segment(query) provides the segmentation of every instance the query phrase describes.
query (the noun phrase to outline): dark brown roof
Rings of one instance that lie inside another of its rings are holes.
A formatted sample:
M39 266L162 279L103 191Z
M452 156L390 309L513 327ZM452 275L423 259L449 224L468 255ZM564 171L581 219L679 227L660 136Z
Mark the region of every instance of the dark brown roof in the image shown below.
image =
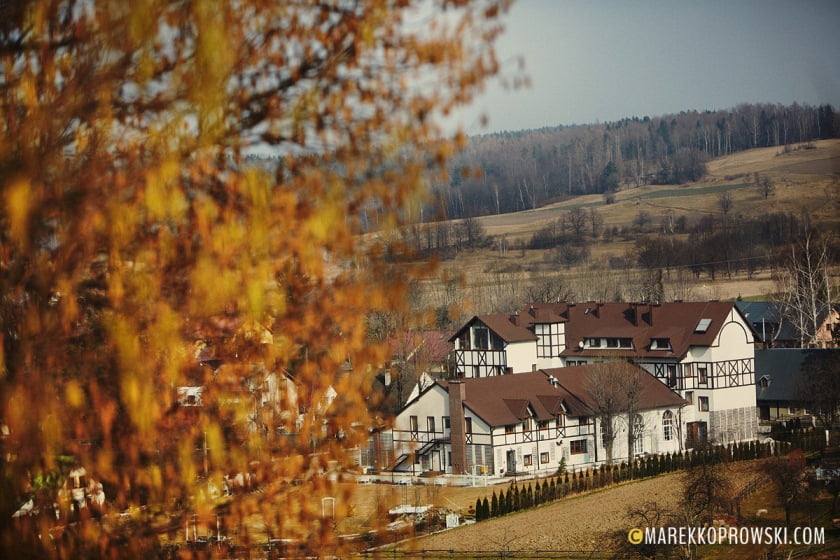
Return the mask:
M580 356L597 356L608 352L610 356L675 358L680 359L686 355L691 346L710 346L731 312L740 313L732 302L671 302L659 304L608 303L599 304L593 303L569 306L566 330L566 349L562 354L567 357ZM632 338L633 349L622 349L580 348L579 344L586 338ZM671 350L651 349L651 340L655 338L666 338L670 340ZM708 319L709 324L704 332L695 332L702 319Z
M525 417L530 406L536 420L551 420L563 404L571 416L590 415L591 411L577 398L561 387L553 385L548 375L542 372L534 372L521 374L462 379L465 386L465 405L483 420L492 426L499 426L520 423ZM438 383L448 391L448 382L441 379Z
M462 328L453 335L449 340L454 342L464 331L469 329L475 322L479 321L484 324L497 335L506 342L512 342L533 341L537 339L536 334L527 328L530 324L521 325L517 315L497 314L476 316L465 324Z
M551 420L563 408L570 417L590 416L595 414L595 402L588 389L588 377L599 368L620 368L622 372L640 377L642 385L639 403L640 410L673 406L683 406L686 402L654 377L636 366L621 361L602 364L558 368L529 373L514 374L481 378L469 378L460 380L465 386L465 405L491 426L500 426L519 423L533 411L533 417L537 420ZM441 379L438 383L448 391L448 382Z
M620 361L580 366L547 369L542 371L558 380L560 386L576 396L591 409L597 409L595 400L590 391L592 385L591 376L596 375L598 370L604 368L616 370L618 374L638 377L641 385L638 404L638 409L649 409L685 405L686 401L660 381L644 370L627 362ZM626 408L626 403L619 403L619 408Z

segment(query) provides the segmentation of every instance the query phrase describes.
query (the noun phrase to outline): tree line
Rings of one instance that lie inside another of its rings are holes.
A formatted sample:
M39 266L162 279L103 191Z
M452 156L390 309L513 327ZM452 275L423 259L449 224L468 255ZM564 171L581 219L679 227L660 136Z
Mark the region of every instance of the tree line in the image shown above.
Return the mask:
M604 465L582 471L562 472L550 477L527 484L513 482L507 490L494 491L490 497L477 498L474 508L476 520L480 521L528 509L575 494L598 489L631 480L650 477L685 470L691 471L703 465L744 461L782 456L793 449L801 449L806 452L822 450L825 446L824 433L812 429L778 432L779 440L775 443L751 441L733 443L725 445L708 445L697 449L644 457L636 460L630 466L625 462Z
M699 180L706 173L706 162L710 159L753 148L794 145L835 136L840 127L832 105L809 106L795 103L787 106L776 104L742 104L729 110L689 111L660 117L626 118L615 122L575 126L561 126L515 132L503 132L471 137L466 147L449 165L449 181L435 186L433 201L425 215L455 218L505 213L531 209L576 195L614 192L622 186L639 186L647 184L679 184Z

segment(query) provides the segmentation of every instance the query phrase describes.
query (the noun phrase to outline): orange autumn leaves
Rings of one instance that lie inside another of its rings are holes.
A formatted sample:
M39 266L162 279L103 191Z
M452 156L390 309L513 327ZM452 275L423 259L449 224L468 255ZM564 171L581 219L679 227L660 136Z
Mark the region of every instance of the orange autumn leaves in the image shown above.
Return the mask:
M0 514L6 520L30 495L32 478L61 471L65 462L81 465L105 485L108 503L104 520L89 529L68 532L57 548L26 525L0 524L2 554L124 556L127 538L138 555L177 537L160 528L161 515L180 527L193 512L206 513L227 502L226 524L238 527L244 544L275 535L336 539L314 504L336 492L333 474L353 463L352 447L365 443L374 420L367 413L371 372L382 362L384 349L366 341L365 314L405 306L405 280L391 272L374 237L363 237L363 213L381 228L396 227L463 140L446 140L434 118L469 100L496 69L492 48L507 1L419 3L378 0L338 2L73 2L45 0L15 3L0 21L0 394L3 475ZM262 492L221 496L225 476L252 473ZM132 517L154 536L144 540L114 513L142 504L149 506ZM180 406L178 387L202 386L201 407ZM415 22L434 16L446 4L448 25L426 26ZM256 147L272 159L254 166L247 156ZM43 515L52 507L46 493L38 505Z

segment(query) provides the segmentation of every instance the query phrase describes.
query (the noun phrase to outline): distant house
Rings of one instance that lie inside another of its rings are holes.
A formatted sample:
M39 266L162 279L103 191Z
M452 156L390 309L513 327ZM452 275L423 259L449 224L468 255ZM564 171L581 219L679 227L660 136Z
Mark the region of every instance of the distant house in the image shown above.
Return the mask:
M621 368L628 375L638 376L642 388L638 414L633 419L639 435L631 452L627 450L626 421L615 420L613 458L618 459L653 453L675 452L683 449L683 436L687 430L682 411L687 402L640 368L613 363L593 366L558 368L520 374L456 380L438 380L415 397L397 417L392 432L394 451L397 457L393 468L398 471L416 473L431 472L485 474L489 476L504 476L555 472L562 461L569 469L603 464L607 458L603 438L603 428L596 412L597 407L587 389L587 378L598 368Z
M747 320L755 336L757 347L768 349L773 348L800 348L800 336L790 321L785 318L785 314L782 304L775 302L755 302L739 301L735 304Z
M749 322L755 335L757 344L764 348L798 348L809 347L808 340L803 340L803 336L791 319L795 312L778 302L740 302L735 303ZM821 348L832 348L840 346L840 305L836 304L829 305L821 304L817 313L819 326L815 334L815 342L809 345Z
M809 392L806 368L810 361L837 354L840 350L826 349L796 349L772 349L756 351L756 398L760 419L767 421L787 420L811 415L807 403L802 402Z
M817 345L821 348L836 348L840 346L840 304L834 304L824 309L824 315L816 334Z
M453 335L456 375L468 379L619 360L631 361L655 376L689 402L686 439L696 443L706 440L725 442L753 439L757 432L754 380L755 335L747 320L732 302L677 302L657 304L625 303L530 303L522 312L506 315L482 315L473 317Z

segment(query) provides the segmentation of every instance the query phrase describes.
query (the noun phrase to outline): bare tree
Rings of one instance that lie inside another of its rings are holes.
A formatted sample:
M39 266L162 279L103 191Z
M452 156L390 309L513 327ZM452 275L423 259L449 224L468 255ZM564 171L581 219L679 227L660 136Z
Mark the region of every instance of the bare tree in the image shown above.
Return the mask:
M574 207L566 215L567 219L576 239L580 239L586 226L587 216L586 212L581 207Z
M721 212L726 218L734 206L734 202L730 193L724 191L717 199L718 206Z
M604 223L604 220L601 214L594 208L590 208L588 215L591 227L591 233L593 238L597 238L599 236Z
M592 397L597 418L600 422L602 443L606 452L606 464L611 464L614 457L614 444L616 437L616 428L615 424L624 407L622 391L622 377L618 369L607 363L601 363L592 368L587 380L587 389Z
M764 471L774 484L777 495L785 511L785 521L787 526L791 526L791 515L793 506L806 500L809 490L805 459L801 452L791 454L786 458L779 457L769 460L764 466Z
M699 458L696 464L684 473L682 480L683 484L683 498L682 503L684 516L690 525L699 525L703 523L711 523L716 512L724 511L728 508L732 495L732 488L728 477L717 453L710 453L708 448L695 448L695 456Z
M611 463L614 458L614 444L617 436L616 423L622 417L627 424L628 463L633 464L633 451L636 440L644 430L644 423L638 421L639 416L638 411L643 388L642 377L645 373L628 362L620 361L601 363L590 369L586 382L586 389L590 394L597 416L600 421L602 442L607 454L607 462Z
M760 193L765 200L767 199L775 193L775 185L771 178L763 176L758 184L759 190Z
M817 234L810 230L792 246L776 276L777 291L781 294L782 311L785 317L793 326L800 335L800 344L804 347L817 347L817 334L823 320L830 309L830 305L833 300L834 290L829 274L831 259L828 240L819 238Z
M547 273L543 273L533 279L532 283L527 289L527 298L530 303L551 303L571 300L574 294L559 275L551 275Z
M663 504L653 501L646 501L638 505L629 506L625 513L625 527L606 535L612 542L611 550L622 558L637 559L673 558L677 556L677 545L655 541L638 543L630 542L628 530L638 530L644 528L653 528L657 529L678 526L679 515ZM683 559L691 557L682 554Z

